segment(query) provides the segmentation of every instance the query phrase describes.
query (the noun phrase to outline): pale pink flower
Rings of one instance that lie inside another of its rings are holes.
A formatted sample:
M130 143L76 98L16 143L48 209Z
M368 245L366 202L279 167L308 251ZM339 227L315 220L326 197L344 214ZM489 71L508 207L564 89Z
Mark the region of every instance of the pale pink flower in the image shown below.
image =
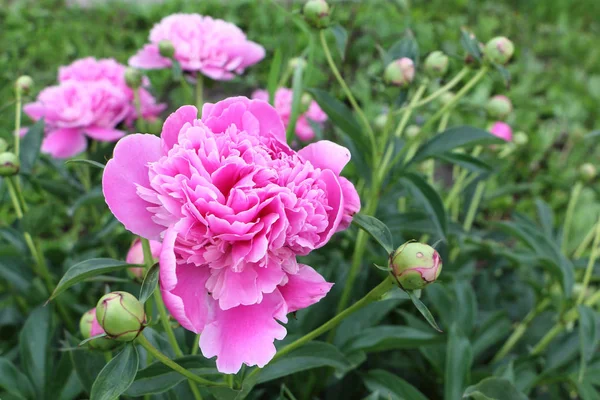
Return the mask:
M76 81L68 81L56 86L48 87L40 92L36 102L24 105L24 111L32 120L45 119L46 135L42 144L42 151L48 153L57 158L68 158L83 152L87 146L86 136L99 141L115 141L125 135L123 131L116 129L117 124L125 118L129 111L129 103L125 93L106 81L81 83Z
M58 78L59 82L73 81L84 82L99 82L105 80L109 82L125 94L129 102L129 110L126 118L129 125L138 117L134 101L134 91L126 85L125 76L126 67L113 59L96 59L92 57L88 57L77 60L68 66L60 67ZM142 85L139 89L141 113L144 119L153 120L157 118L166 108L166 104L157 104L156 100L149 91L150 83L147 77L143 77Z
M264 366L275 354L274 339L282 340L287 330L276 321L287 322L287 314L315 303L327 294L331 286L311 267L297 263L296 255L305 255L326 244L334 233L360 209L360 201L351 183L338 175L351 157L348 149L328 141L315 142L296 153L285 143L285 128L275 109L266 102L238 97L203 106L201 120L197 119L197 109L192 106L181 107L165 121L161 138L151 135L130 135L118 142L113 156L104 169L103 188L106 201L113 214L132 232L148 239L163 239L160 261L160 286L165 303L173 316L184 328L202 334L199 345L205 357L217 356L217 367L221 372L236 373L242 364Z
M133 67L145 69L158 69L170 67L172 63L171 59L160 56L158 45L161 41L166 40L171 42L175 50L174 57L179 63L183 71L194 73L199 72L215 80L229 80L242 73L248 67L258 62L264 58L265 52L264 48L258 44L248 40L242 30L233 24L222 20L196 14L174 14L164 18L152 28L149 36L150 44L145 45L137 54L130 58L129 63Z
M498 121L493 124L489 130L492 134L508 142L512 141L512 130L510 126L504 122Z
M140 239L135 239L126 256L126 262L129 264L144 264L145 260L144 259L143 247ZM151 240L149 242L153 259L158 259L161 249L161 243L157 241ZM144 276L145 267L133 267L128 270L136 277L142 279Z
M325 121L327 120L327 116L318 105L316 101L311 100L307 110L298 117L295 129L296 136L301 140L306 141L310 141L315 137L315 133L312 128L308 120L315 122L318 126L323 126ZM274 105L286 128L287 128L291 115L293 95L293 90L286 88L279 88L275 93ZM257 90L252 94L252 98L262 100L268 102L269 98L268 92L264 90Z
M82 323L86 324L85 331L89 330L89 337L97 336L105 333L105 332L98 322L96 316L96 307L86 312L82 319ZM84 328L83 326L80 328Z

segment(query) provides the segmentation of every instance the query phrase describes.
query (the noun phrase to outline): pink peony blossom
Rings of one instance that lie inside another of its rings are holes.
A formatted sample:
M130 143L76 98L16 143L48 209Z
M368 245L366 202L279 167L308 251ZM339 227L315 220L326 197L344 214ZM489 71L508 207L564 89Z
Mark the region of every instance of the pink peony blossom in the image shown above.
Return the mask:
M219 372L236 373L242 364L264 366L275 354L274 339L284 339L287 330L276 321L287 322L287 314L315 303L325 296L332 286L311 267L297 263L296 255L305 255L326 244L334 233L346 226L360 206L360 200L352 184L338 175L350 158L348 149L328 141L315 142L296 153L285 142L285 128L275 109L263 101L238 97L203 106L201 120L197 119L197 109L192 106L181 107L165 121L161 138L151 135L129 135L117 143L113 158L107 163L103 177L103 189L106 201L113 214L132 232L147 238L163 240L160 258L160 286L165 303L173 316L185 329L202 334L199 345L206 358L216 356Z
M113 59L96 59L92 57L88 57L77 60L71 64L60 68L58 78L60 83L68 81L89 82L97 82L105 80L109 82L125 94L129 102L129 110L126 118L129 125L138 117L134 101L134 91L126 85L125 76L126 67ZM148 79L144 76L142 87L139 88L140 102L141 113L144 119L153 120L157 118L161 112L166 109L166 104L157 104L156 100L148 90L150 84Z
M327 120L327 116L318 105L316 101L311 101L307 110L299 116L295 128L295 132L299 139L305 141L310 141L316 136L308 120L311 120L321 126ZM291 113L293 96L293 90L286 88L279 88L275 94L275 98L274 105L286 128L289 122ZM252 94L252 98L262 100L268 102L269 98L268 92L264 90L257 90Z
M171 60L160 55L158 46L159 42L166 40L171 42L175 49L174 58L180 63L182 70L189 72L199 72L215 80L230 80L237 74L243 73L246 68L258 62L264 58L265 52L264 48L258 44L248 40L242 30L233 24L222 20L196 14L174 14L164 18L152 28L149 36L150 44L145 45L137 54L130 58L129 64L134 67L144 69L158 69L171 67Z
M503 122L498 121L493 124L489 130L492 134L508 142L512 141L512 131L511 127L507 124Z
M143 247L140 239L136 239L133 243L128 252L126 258L126 262L129 264L144 264L144 258ZM149 241L151 250L152 257L155 259L158 259L161 249L161 243L153 240ZM140 279L144 277L145 267L133 267L128 269L134 276Z
M48 153L57 158L68 158L84 151L87 147L86 136L96 140L105 141L115 141L124 136L125 132L115 129L116 125L126 117L129 111L129 103L125 94L120 90L107 81L81 83L74 81L68 81L56 86L48 87L40 92L36 102L24 105L24 112L34 120L45 119L46 135L42 144L42 151Z

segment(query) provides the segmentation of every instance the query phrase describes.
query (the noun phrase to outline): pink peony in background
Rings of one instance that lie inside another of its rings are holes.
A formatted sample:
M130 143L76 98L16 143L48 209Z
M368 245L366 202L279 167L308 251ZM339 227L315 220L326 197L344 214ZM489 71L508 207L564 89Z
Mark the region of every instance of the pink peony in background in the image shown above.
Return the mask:
M492 134L508 142L512 141L512 130L510 126L504 122L498 121L493 124L489 130Z
M287 314L315 303L325 296L332 286L312 268L298 263L296 258L326 244L335 232L345 228L360 207L360 201L353 184L338 175L351 157L348 149L328 141L318 141L295 153L285 142L285 128L275 109L265 102L236 96L214 104L204 104L201 121L197 119L197 109L192 106L181 107L165 121L161 138L151 135L131 135L119 141L103 175L103 189L106 201L113 214L132 232L146 238L163 240L160 258L160 286L165 303L173 316L186 329L202 334L199 345L205 357L217 356L217 367L221 372L236 373L243 364L263 366L275 355L274 339L284 339L287 330L277 321L287 322Z
M315 137L315 133L308 121L308 118L322 127L328 116L322 110L319 106L316 101L311 100L306 111L298 117L295 129L296 136L301 140L306 141L310 141ZM274 105L286 128L290 119L292 106L293 94L293 90L286 88L279 88L275 94L275 98ZM252 98L262 100L268 102L269 98L268 92L264 90L257 90L252 94Z
M157 69L171 67L171 60L160 55L158 46L159 42L166 40L171 42L175 50L174 57L180 64L183 71L195 73L199 72L215 80L229 80L242 73L248 67L258 62L264 58L265 52L264 48L258 44L248 40L242 30L233 24L222 20L196 14L174 14L164 18L152 28L149 36L150 44L145 45L137 54L130 58L129 63L133 67L145 69Z
M129 264L144 264L144 256L142 243L140 239L135 239L126 256L126 262ZM161 243L157 241L151 240L149 242L153 259L158 259L161 249ZM133 267L128 269L134 276L140 279L144 277L145 267Z

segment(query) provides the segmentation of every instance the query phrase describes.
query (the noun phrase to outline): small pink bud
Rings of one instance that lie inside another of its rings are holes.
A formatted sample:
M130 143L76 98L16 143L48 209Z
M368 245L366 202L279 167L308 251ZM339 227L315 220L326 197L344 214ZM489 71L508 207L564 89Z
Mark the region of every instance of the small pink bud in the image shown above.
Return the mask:
M495 63L504 65L511 59L514 53L514 46L512 42L505 37L500 36L492 39L486 44L484 53L486 58L491 61Z
M82 317L79 325L81 333L84 339L88 339L91 337L97 336L105 333L101 326L99 324L96 318L96 309L94 308L85 313ZM114 348L119 343L104 337L92 340L87 343L90 348L101 350L108 350Z
M422 243L413 242L402 245L392 254L391 258L390 267L400 286L406 290L414 290L421 289L438 278L442 269L442 260L437 251L429 245Z
M446 73L448 69L449 59L447 55L440 51L434 51L428 55L424 62L424 66L426 73L432 77L436 78L443 77Z
M499 121L494 123L493 123L491 127L489 128L489 132L498 137L508 142L512 142L512 136L513 136L511 127L507 124L503 122Z
M127 254L126 259L127 264L145 264L144 258L143 247L140 239L135 239ZM149 241L154 264L155 263L158 262L158 258L160 254L161 248L161 243L156 241L151 240ZM145 267L133 267L129 268L129 272L137 278L141 280L144 276L145 272Z
M406 87L413 81L415 73L415 69L413 61L410 58L405 57L392 61L386 68L384 74L384 78L386 82L394 85L399 86Z

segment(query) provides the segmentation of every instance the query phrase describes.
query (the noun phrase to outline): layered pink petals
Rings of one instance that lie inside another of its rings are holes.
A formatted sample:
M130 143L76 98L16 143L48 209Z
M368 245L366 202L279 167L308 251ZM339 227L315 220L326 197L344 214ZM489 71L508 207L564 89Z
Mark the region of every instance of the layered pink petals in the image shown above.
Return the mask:
M72 157L84 151L87 146L87 142L82 132L75 128L60 128L52 131L45 137L42 143L41 150L45 153L49 154L56 158L67 158Z
M315 124L322 127L327 119L327 116L315 101L309 100L309 104L301 104L305 110L298 117L295 128L296 135L301 141L308 141L314 139L315 133L309 121L310 120ZM293 91L287 88L280 88L275 92L274 107L287 128L290 118L292 109ZM252 96L255 99L261 100L268 102L268 92L264 90L256 90Z
M197 72L216 80L229 80L242 73L248 67L264 59L265 51L263 47L247 39L244 33L236 26L225 21L195 14L174 14L164 18L152 28L149 39L150 43L142 48L137 54L130 58L129 64L137 68L148 69L156 69L169 67L172 63L170 59L161 56L157 45L162 41L169 41L174 47L174 57L179 63L184 71L191 72Z
M202 334L200 346L206 357L216 356L219 371L235 373L243 364L264 366L276 352L272 341L285 337L285 330L277 321L286 322L286 313L312 305L326 294L331 286L312 268L298 264L296 258L324 245L342 225L348 223L361 206L352 184L338 175L350 158L348 150L331 142L319 142L298 154L285 144L285 129L275 110L265 102L237 97L203 106L202 119L196 119L197 111L193 106L182 107L166 119L161 139L148 135L132 135L121 140L116 146L114 156L104 169L103 186L107 203L115 216L131 231L151 239L162 237L160 284L167 308L186 329Z

